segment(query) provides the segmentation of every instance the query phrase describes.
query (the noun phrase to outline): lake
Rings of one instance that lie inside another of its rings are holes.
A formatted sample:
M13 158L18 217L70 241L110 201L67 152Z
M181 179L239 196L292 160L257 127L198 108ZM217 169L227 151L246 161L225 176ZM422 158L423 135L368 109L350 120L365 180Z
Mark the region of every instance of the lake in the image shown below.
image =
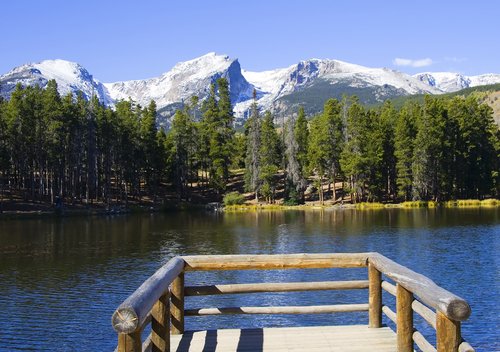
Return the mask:
M500 351L500 209L415 209L294 211L249 213L176 213L127 215L103 217L45 218L0 221L0 350L73 351L113 351L118 340L111 326L111 316L115 308L161 265L175 255L200 254L354 252L376 251L430 278L440 285L467 300L472 308L472 316L462 326L463 337L478 351ZM313 293L278 293L195 298L186 302L186 307L213 307L217 306L361 303L367 303L367 292L340 291ZM186 329L313 325L367 323L367 313L345 313L332 315L302 316L231 316L186 318ZM366 269L299 270L191 273L186 274L186 284L280 281L366 279ZM424 334L431 334L432 329L423 327Z

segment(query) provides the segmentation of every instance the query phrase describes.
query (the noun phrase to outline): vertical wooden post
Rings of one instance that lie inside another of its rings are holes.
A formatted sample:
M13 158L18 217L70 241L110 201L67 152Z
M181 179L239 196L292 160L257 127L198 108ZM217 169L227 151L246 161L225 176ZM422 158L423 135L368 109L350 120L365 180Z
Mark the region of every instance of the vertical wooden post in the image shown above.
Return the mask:
M129 334L118 334L118 343L117 352L141 352L142 350L141 331L137 331Z
M178 277L172 282L171 289L171 310L170 308L171 316L171 321L172 325L171 334L184 334L184 273L180 273Z
M397 352L414 352L413 343L413 313L412 308L413 294L409 291L399 284L397 284L396 306L397 320Z
M152 346L152 352L170 352L170 293L167 289L167 292L163 295L160 298L157 302L153 307L151 312L152 318L151 324L152 328L151 336Z
M461 341L461 329L459 321L455 321L450 319L438 310L436 320L437 346L437 352L457 352Z
M381 272L377 269L370 263L368 265L369 291L369 328L380 328L382 324L382 299L381 276Z

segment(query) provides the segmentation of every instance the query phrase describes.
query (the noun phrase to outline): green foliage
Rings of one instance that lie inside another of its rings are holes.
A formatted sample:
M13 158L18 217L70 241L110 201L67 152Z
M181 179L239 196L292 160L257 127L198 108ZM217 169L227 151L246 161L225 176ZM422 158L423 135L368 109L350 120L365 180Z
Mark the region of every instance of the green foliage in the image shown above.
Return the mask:
M341 173L340 164L340 158L344 143L344 139L343 132L344 126L342 118L342 107L338 100L334 99L328 99L325 104L323 114L317 116L311 120L307 160L308 158L308 174L315 174L319 179L319 184L322 185L325 177L329 178L334 185L335 179ZM322 187L318 187L320 200L322 203L324 198ZM335 189L333 187L332 198L336 199Z
M396 159L396 167L398 196L406 201L410 200L412 197L412 193L413 175L412 170L415 141L417 130L416 121L421 117L421 109L420 105L410 102L403 106L398 115L395 127L395 137L394 152Z
M249 191L254 192L256 200L258 201L258 194L261 183L260 174L261 170L260 161L261 135L261 125L260 116L255 97L255 90L254 92L254 100L251 107L252 113L245 126L245 133L247 136L247 142L245 164L246 169L245 176L245 188Z
M237 192L231 192L226 194L225 194L223 198L223 202L225 206L238 205L244 204L245 202L245 197L239 193Z
M229 168L234 146L233 142L234 130L233 126L234 118L230 99L229 86L227 79L221 78L217 80L217 84L212 84L209 97L205 101L202 110L204 111L200 126L202 151L200 155L204 160L201 162L207 166L209 173L211 186L219 193L224 192L229 176ZM218 88L218 97L217 94L217 86Z
M416 203L403 203L404 207L424 204L430 208L447 200L459 206L457 199L481 199L498 196L500 191L500 131L493 121L491 110L477 93L467 96L424 97L422 102L407 102L399 112L388 102L381 106L369 108L362 106L358 99L326 100L322 113L307 121L302 107L296 119L292 114L279 136L270 111L261 118L256 102L252 106L252 115L245 125L245 133L235 134L228 80L220 79L211 86L210 93L200 109L197 96L176 112L168 133L158 128L156 103L152 102L145 108L132 101L117 101L114 110L104 107L94 95L88 102L82 94L59 96L56 81L50 81L46 88L17 86L9 101L0 100L0 187L7 185L26 200L55 202L56 197L73 202L86 202L139 199L145 196L155 199L163 182L173 183L180 198L189 200L195 182L204 191L211 190L220 195L225 191L229 180L229 168L245 168L246 188L270 203L275 201L280 173L284 169L285 205L304 203L305 175L310 175L320 193L320 201L324 200L323 186L343 180L354 202L405 200L422 200ZM337 197L333 186L332 198Z
M260 134L260 146L259 155L260 173L259 177L261 184L260 192L265 199L270 203L274 202L275 195L277 184L277 180L276 175L278 171L281 160L280 143L278 135L273 122L273 117L269 111L264 114L265 115L261 125Z
M307 120L305 116L304 107L300 106L298 111L298 115L294 125L294 129L295 139L297 143L297 160L299 164L302 174L305 174L305 171L307 168L308 159L307 154L309 134L308 124Z

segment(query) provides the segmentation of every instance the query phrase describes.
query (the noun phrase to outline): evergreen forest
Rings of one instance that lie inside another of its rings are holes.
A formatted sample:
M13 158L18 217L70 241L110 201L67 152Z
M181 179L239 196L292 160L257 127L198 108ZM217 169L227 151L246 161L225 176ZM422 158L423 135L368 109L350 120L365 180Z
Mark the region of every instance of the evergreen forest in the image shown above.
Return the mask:
M364 107L355 96L326 100L322 114L306 117L302 107L279 126L271 112L259 110L254 96L250 116L242 129L235 129L228 81L222 77L212 84L209 97L202 101L195 96L174 114L168 131L158 128L156 102L143 107L131 101L118 101L113 109L103 106L95 96L89 102L81 95L59 96L56 81L50 81L45 88L18 85L9 100L0 100L0 200L16 197L28 201L55 204L127 204L131 201L165 202L168 193L172 202L194 202L194 194L205 196L204 201L219 200L233 188L235 175L240 174L242 186L236 191L251 193L248 199L271 203L283 200L284 204L301 204L308 197L319 201L394 202L409 200L441 200L498 197L500 192L500 131L494 122L492 109L475 95L449 97L425 96L423 102L408 100L399 110L389 101L378 107Z

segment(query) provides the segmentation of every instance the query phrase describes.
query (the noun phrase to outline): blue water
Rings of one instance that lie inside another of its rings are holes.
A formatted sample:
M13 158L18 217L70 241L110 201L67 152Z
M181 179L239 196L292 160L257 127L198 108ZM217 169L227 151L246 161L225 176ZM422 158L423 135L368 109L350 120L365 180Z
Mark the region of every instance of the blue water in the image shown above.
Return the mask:
M244 214L181 213L108 217L19 220L0 221L0 313L0 350L71 351L112 351L116 345L116 336L110 324L111 315L116 307L162 264L175 255L194 254L353 252L377 251L414 270L427 276L443 287L464 298L471 304L473 314L462 326L463 337L479 351L500 351L500 213L498 209L437 209L357 211L352 210L267 212ZM355 291L259 294L188 298L186 308L203 307L367 303L367 291ZM366 279L366 269L253 271L186 273L186 284L191 285L244 282L276 282L330 280ZM186 329L343 324L363 324L367 322L367 313L344 313L306 316L231 316L186 318ZM417 319L418 328L432 341L433 329ZM384 295L384 303L392 305L392 297Z

